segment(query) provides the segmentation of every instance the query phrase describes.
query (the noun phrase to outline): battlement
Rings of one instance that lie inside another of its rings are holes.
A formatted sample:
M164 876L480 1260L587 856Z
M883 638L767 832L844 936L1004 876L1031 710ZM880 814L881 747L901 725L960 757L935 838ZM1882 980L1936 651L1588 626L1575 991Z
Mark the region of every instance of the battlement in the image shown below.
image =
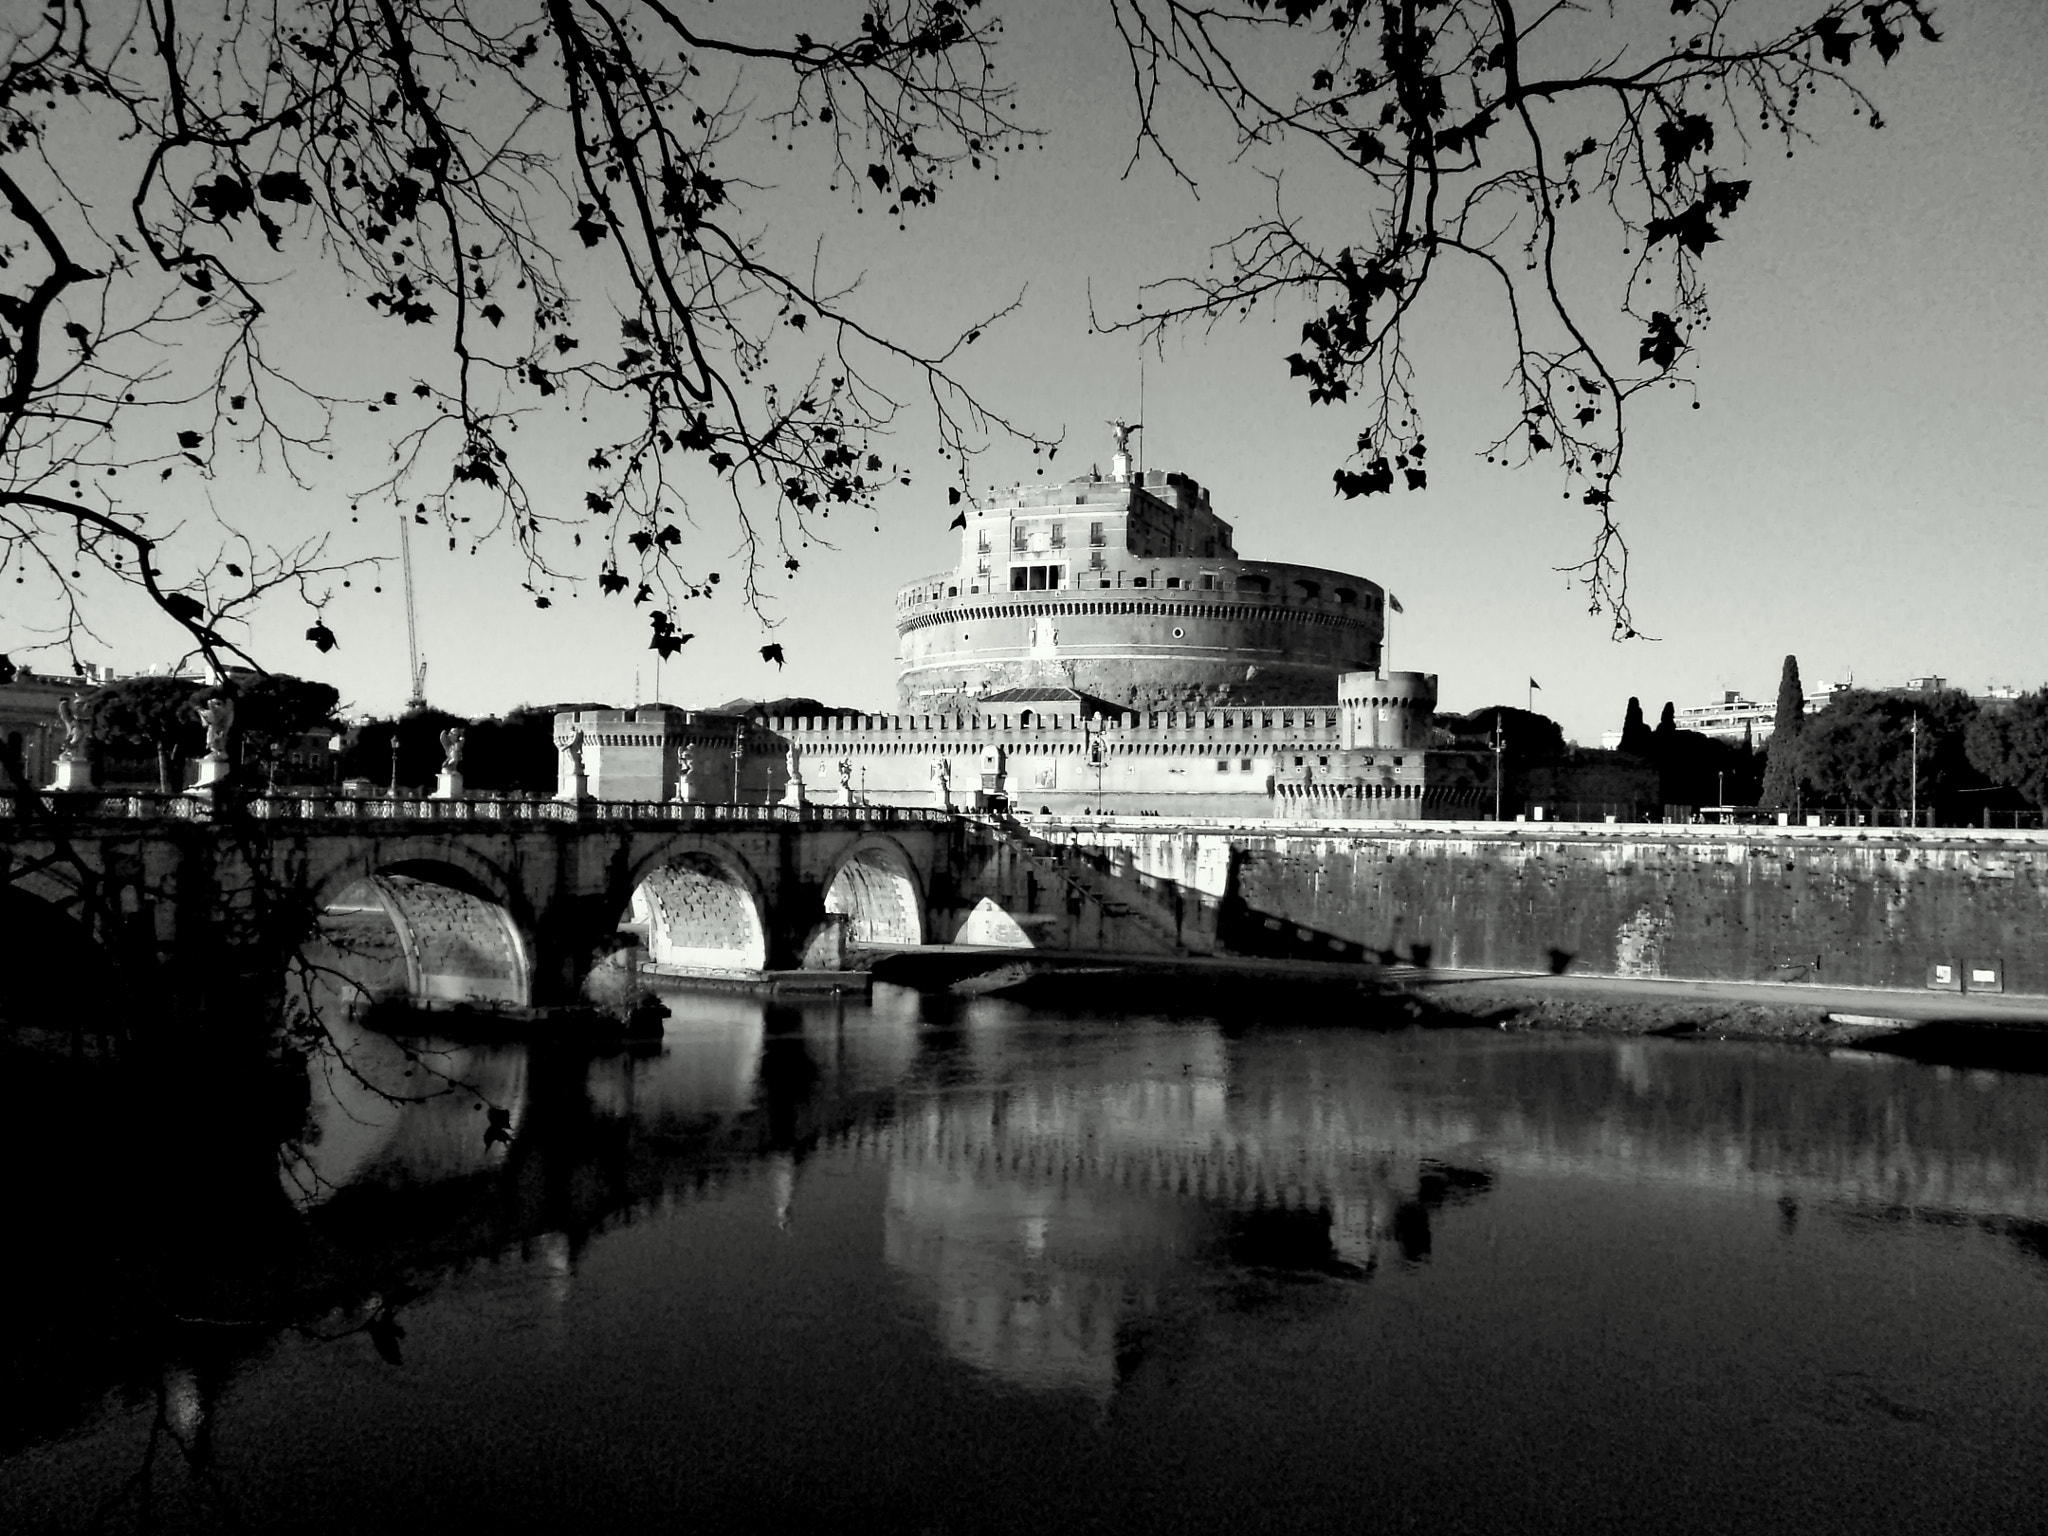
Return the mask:
M854 804L974 809L1006 804L1061 810L1162 811L1177 815L1412 816L1467 810L1478 775L1465 754L1426 751L1427 717L1377 741L1346 717L1347 704L1287 705L1104 712L1020 704L1008 708L906 713L736 717L664 710L585 712L557 717L556 740L565 752L564 785L575 783L568 748L578 730L588 793L598 799ZM1408 699L1434 698L1434 679L1398 674L1378 682L1400 687Z

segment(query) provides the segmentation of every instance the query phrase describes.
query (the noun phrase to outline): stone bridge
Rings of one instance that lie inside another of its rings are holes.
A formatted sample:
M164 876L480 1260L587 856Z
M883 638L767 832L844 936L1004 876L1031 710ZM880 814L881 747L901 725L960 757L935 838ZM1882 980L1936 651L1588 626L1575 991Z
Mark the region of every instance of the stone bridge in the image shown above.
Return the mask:
M105 961L145 988L200 971L259 983L317 936L348 955L351 975L375 995L520 1006L570 1003L630 934L655 968L746 977L767 971L843 969L848 950L950 941L976 918L991 839L977 823L933 809L539 802L521 799L391 800L314 796L259 797L220 808L184 796L48 796L0 803L0 919L15 941L67 975Z

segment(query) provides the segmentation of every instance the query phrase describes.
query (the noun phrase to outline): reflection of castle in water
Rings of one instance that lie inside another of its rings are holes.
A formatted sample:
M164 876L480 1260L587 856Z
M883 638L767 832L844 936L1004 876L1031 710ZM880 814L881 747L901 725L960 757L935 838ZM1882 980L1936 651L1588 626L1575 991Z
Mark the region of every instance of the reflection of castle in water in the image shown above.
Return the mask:
M801 1231L810 1202L872 1199L885 1262L909 1289L950 1355L1017 1385L1107 1394L1182 1316L1213 1305L1216 1291L1295 1275L1338 1287L1429 1257L1449 1208L1522 1176L1747 1192L1794 1209L1915 1215L1975 1224L2038 1252L2048 1225L2048 1132L2039 1095L1979 1092L1969 1079L1881 1061L1859 1074L1830 1059L1636 1041L1527 1044L1493 1036L1437 1037L1425 1058L1381 1036L1227 1037L1215 1027L1133 1021L1073 1038L1012 1004L929 1002L885 989L874 1007L776 1006L738 997L693 999L656 1057L540 1061L521 1049L471 1053L461 1067L507 1099L514 1145L486 1147L467 1095L355 1122L329 1097L323 1173L374 1185L371 1210L399 1210L435 1182L469 1181L478 1233L561 1257L554 1285L566 1296L580 1247L604 1227L720 1190ZM855 1176L815 1182L818 1162Z

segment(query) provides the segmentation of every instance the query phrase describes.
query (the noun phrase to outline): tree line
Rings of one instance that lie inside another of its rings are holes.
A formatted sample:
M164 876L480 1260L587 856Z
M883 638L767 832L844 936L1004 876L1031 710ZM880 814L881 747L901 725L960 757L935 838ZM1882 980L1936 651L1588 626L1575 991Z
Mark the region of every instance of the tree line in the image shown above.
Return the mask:
M1845 689L1835 693L1824 708L1809 715L1804 709L1796 657L1786 656L1760 805L1771 810L1831 809L1885 811L1914 807L1949 825L1983 820L1983 812L2048 811L2048 688L2009 699L1979 700L1961 690L1910 691Z
M1674 705L1667 701L1654 728L1636 696L1627 701L1620 740L1614 749L1591 749L1568 742L1556 720L1505 704L1435 719L1437 746L1492 753L1500 732L1499 778L1503 808L1607 806L1626 816L1647 807L1744 806L1771 812L1918 813L1935 824L1972 825L1994 816L2048 812L2048 688L2009 699L1981 700L1961 691L1838 689L1822 709L1808 713L1795 657L1786 657L1771 734L1762 748L1678 728Z
M443 760L440 733L451 725L465 730L462 770L468 787L493 792L553 792L557 759L552 737L556 710L609 707L586 702L516 708L503 716L473 719L434 708L346 725L339 717L341 702L333 685L287 675L232 671L217 685L187 676L136 676L88 691L85 701L102 782L151 779L168 794L183 785L183 762L207 750L200 712L214 697L231 699L235 711L228 746L233 778L246 787L329 786L340 779L359 778L408 788L431 784ZM309 735L341 738L340 751L295 751Z

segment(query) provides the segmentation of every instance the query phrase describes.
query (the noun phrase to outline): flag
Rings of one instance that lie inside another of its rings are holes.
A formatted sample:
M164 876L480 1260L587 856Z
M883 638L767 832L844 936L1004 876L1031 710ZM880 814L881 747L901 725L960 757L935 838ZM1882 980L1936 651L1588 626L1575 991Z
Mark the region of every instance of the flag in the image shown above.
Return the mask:
M1532 678L1529 679L1529 686L1532 690L1536 690L1540 691L1542 685Z
M1397 596L1389 592L1387 598L1389 608L1396 613L1406 612Z

